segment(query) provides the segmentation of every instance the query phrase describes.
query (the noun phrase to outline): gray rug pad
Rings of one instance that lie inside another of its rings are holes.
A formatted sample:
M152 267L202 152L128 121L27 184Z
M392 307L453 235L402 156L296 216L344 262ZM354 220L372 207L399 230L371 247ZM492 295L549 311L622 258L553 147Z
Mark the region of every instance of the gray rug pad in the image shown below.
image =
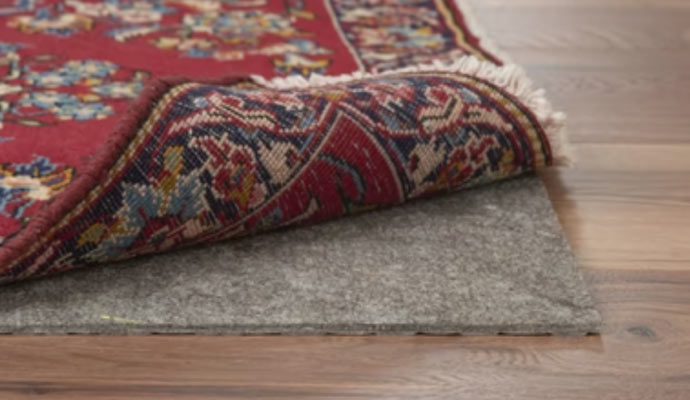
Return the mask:
M187 333L210 334L417 334L548 334L577 335L598 332L600 319L540 180L531 176L416 202L407 205L312 226L259 235L253 237L108 265L93 267L45 279L0 287L0 333L74 333L107 334Z

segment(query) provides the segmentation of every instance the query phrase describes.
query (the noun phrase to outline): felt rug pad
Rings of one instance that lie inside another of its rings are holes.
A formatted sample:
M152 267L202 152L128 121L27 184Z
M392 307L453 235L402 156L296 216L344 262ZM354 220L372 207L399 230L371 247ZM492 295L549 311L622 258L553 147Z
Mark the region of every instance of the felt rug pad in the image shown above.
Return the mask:
M74 333L109 334L186 333L211 334L416 334L544 334L579 335L598 331L600 321L541 181L532 175L431 199L418 200L403 206L350 217L326 223L280 231L217 244L75 271L46 279L22 282L0 288L0 333Z

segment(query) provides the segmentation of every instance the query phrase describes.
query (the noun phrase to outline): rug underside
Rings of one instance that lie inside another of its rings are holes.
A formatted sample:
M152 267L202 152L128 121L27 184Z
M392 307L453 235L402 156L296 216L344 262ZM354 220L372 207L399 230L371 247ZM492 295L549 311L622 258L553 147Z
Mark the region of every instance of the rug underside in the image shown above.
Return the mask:
M208 246L80 270L49 278L6 286L0 292L0 332L53 334L68 333L110 334L186 333L207 334L540 334L575 335L598 332L600 319L566 242L540 179L529 176L432 199L421 200L399 207L307 227L286 230Z

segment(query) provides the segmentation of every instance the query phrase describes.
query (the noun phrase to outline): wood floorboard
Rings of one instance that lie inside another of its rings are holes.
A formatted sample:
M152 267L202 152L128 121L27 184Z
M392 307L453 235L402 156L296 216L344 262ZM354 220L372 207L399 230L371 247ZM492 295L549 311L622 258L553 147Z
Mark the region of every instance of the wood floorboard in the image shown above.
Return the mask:
M125 337L72 336L68 337L0 337L0 399L130 399L135 397L173 399L257 398L303 398L592 399L690 399L690 141L690 0L475 0L477 12L485 28L499 46L527 68L534 80L548 89L555 105L569 113L569 127L580 164L574 168L542 173L551 198L604 317L603 335L574 338L540 337L198 337L176 336Z

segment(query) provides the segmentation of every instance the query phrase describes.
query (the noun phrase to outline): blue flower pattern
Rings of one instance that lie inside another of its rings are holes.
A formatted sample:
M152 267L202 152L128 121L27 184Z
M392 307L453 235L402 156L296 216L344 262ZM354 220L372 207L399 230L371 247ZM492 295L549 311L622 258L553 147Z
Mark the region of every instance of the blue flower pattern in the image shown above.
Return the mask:
M52 68L37 69L31 65L22 65L21 44L0 42L0 62L8 66L6 74L0 82L0 132L3 128L3 123L18 123L27 126L40 126L51 123L50 119L83 121L106 118L114 114L113 101L135 98L143 88L147 75L141 71L135 71L126 81L119 78L123 73L122 68L112 62L96 60L71 60ZM0 142L12 141L14 137L0 136Z

